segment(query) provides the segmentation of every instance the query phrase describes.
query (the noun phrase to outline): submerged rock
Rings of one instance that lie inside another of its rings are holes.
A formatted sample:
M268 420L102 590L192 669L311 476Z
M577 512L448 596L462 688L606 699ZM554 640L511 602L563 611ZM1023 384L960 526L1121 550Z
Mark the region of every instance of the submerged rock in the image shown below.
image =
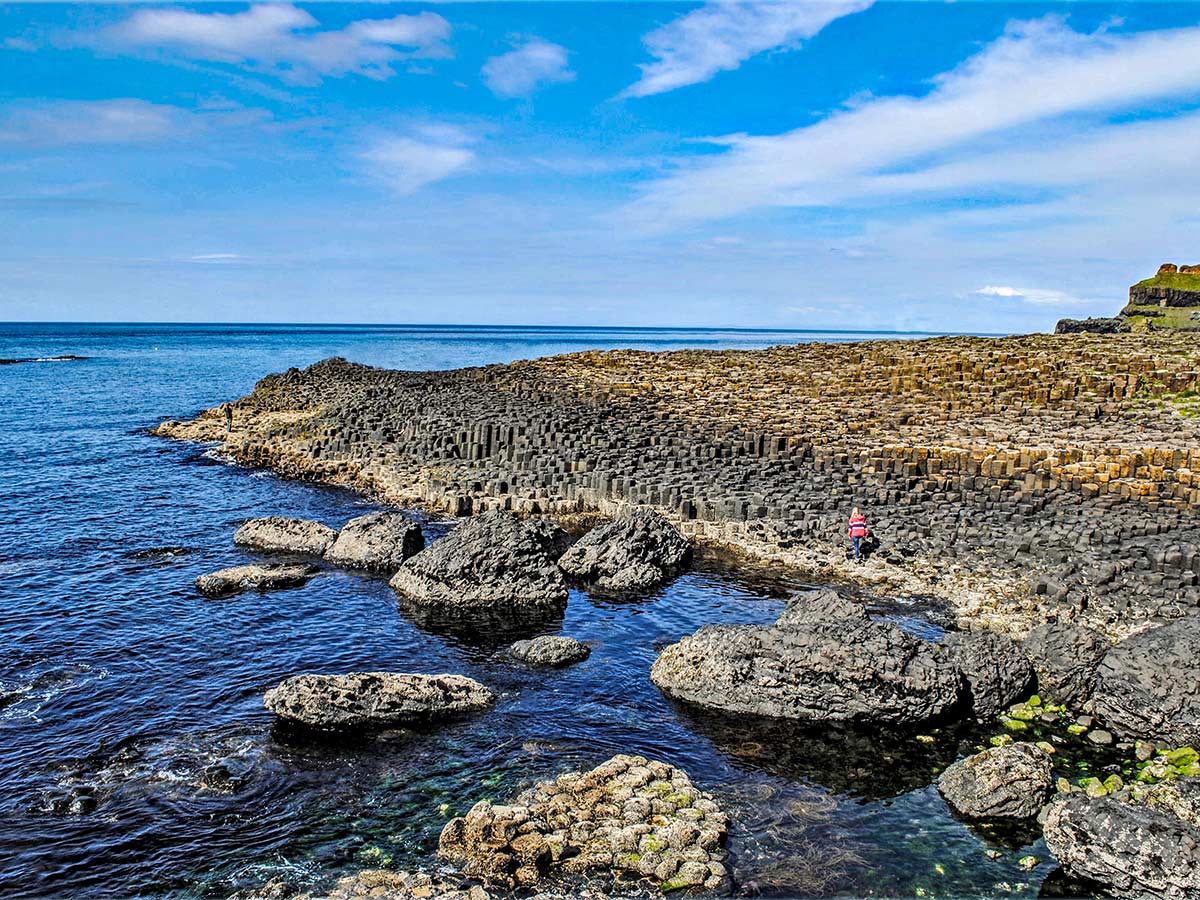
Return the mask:
M1035 679L1034 668L1028 656L1020 645L1007 636L988 631L975 632L952 632L943 640L943 645L966 679L970 703L977 719L992 720L1015 702L1029 695Z
M372 672L340 675L303 674L288 679L264 694L264 705L277 716L311 728L324 729L356 729L391 726L442 718L485 708L495 700L493 692L475 680L459 675L430 675Z
M1030 743L1016 743L1007 746L992 748L964 759L947 768L938 778L938 789L951 807L964 816L981 819L1024 819L1036 816L1050 796L1053 786L1051 757L1042 749Z
M399 513L378 511L350 520L339 532L334 542L325 553L326 560L336 565L364 569L377 572L394 572L404 561L424 549L425 541L420 525Z
M248 520L235 533L233 539L235 545L262 551L304 554L320 556L332 545L338 532L316 521L272 516Z
M390 581L392 588L420 605L461 610L535 610L558 611L566 606L568 591L563 575L555 562L570 540L562 529L544 520L522 521L506 511L492 511L463 522L448 535L405 561Z
M266 591L300 586L306 583L319 571L315 566L302 564L285 564L269 565L249 564L224 569L196 577L195 587L203 594L210 597L226 597L253 590Z
M536 786L506 807L481 800L466 816L454 819L442 829L438 855L461 866L465 874L505 887L533 887L553 876L583 877L620 873L652 879L664 890L691 887L714 889L726 882L724 843L728 819L712 798L696 789L685 773L665 763L619 754L587 773L572 772Z
M1038 692L1046 700L1078 708L1089 699L1094 689L1097 665L1111 645L1105 637L1092 629L1069 623L1056 623L1037 626L1030 633L1023 646L1031 660L1037 675Z
M1200 616L1193 616L1136 634L1117 644L1104 655L1097 670L1097 684L1093 700L1095 711L1107 725L1125 737L1143 738L1176 746L1200 744Z
M412 873L386 869L368 869L340 879L326 892L315 895L307 893L294 896L296 900L489 900L491 895L479 885L471 885L464 878L441 872L430 874L422 872ZM263 894L255 894L249 900L267 899Z
M1200 896L1200 822L1197 818L1200 785L1194 778L1152 788L1144 802L1132 802L1128 793L1091 798L1079 792L1059 796L1048 806L1044 820L1044 837L1049 850L1069 874L1099 883L1113 896L1129 898L1166 898L1178 900Z
M963 676L937 649L889 623L847 620L821 622L795 621L786 614L773 626L707 626L662 651L651 669L651 680L666 693L682 701L730 713L816 721L870 722L903 725L920 723L947 713L960 699Z
M648 589L669 580L685 568L691 559L692 551L689 541L676 527L656 511L648 507L641 507L623 512L612 521L593 529L577 541L559 560L559 565L567 574L603 591L628 592Z
M590 655L591 649L586 644L567 636L548 636L544 635L528 640L517 641L510 648L510 653L516 658L530 665L539 666L560 667L584 660Z

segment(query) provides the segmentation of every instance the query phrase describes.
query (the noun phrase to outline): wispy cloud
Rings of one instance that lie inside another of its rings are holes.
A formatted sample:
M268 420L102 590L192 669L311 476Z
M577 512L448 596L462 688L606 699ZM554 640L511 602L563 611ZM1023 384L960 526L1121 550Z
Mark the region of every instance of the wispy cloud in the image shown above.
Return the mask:
M757 208L823 206L854 200L868 203L904 193L940 191L967 199L1001 186L1038 185L1044 187L1076 183L1088 173L1099 179L1114 166L1127 175L1160 156L1153 144L1137 141L1138 130L1153 127L1148 122L1080 123L1057 129L1044 128L1046 120L1124 110L1148 99L1200 93L1200 28L1118 35L1102 31L1090 34L1075 33L1056 18L1011 24L1005 35L957 68L938 77L927 95L878 97L834 113L814 125L771 137L737 135L711 140L725 149L650 185L641 198L625 211L626 219L649 229L663 229L741 214ZM1022 151L1021 127L1039 125L1037 146ZM1185 118L1163 126L1174 135L1195 130ZM1081 168L1078 153L1083 145L1091 162ZM1194 166L1194 149L1182 158ZM1121 153L1105 149L1120 141Z
M681 16L646 35L642 41L656 61L640 65L641 78L623 92L622 96L644 97L707 81L720 72L736 69L750 57L773 48L789 46L813 36L834 20L869 7L874 0L828 0L823 2L715 2Z
M47 146L81 144L122 144L158 141L179 134L188 127L187 112L175 107L150 103L141 99L122 98L100 101L55 101L20 104L0 111L0 143L34 146Z
M410 133L378 135L358 157L370 176L384 184L395 193L403 195L410 194L429 184L462 173L475 161L476 155L471 146L478 141L475 135L456 126L440 124L427 124L414 128Z
M1018 301L1039 306L1071 306L1095 304L1096 300L1077 297L1063 291L1051 289L1020 288L1008 286L997 286L989 285L975 291L976 295Z
M287 3L261 3L239 13L204 13L175 8L139 9L123 21L93 36L94 42L108 49L147 52L173 51L189 58L236 64L272 74L291 83L315 83L323 78L357 74L381 81L395 75L395 64L406 59L444 57L450 54L446 43L452 28L445 18L432 12L355 21L341 29L320 29L320 22L309 12Z
M499 97L510 98L527 96L545 85L573 81L577 75L568 67L568 51L562 46L535 37L527 40L511 51L488 59L482 68L482 74L487 87Z

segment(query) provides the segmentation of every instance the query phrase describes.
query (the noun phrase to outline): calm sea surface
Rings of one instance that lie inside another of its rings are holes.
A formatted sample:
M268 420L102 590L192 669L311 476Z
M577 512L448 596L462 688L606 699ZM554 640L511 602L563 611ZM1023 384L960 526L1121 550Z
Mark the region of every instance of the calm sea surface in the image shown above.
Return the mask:
M395 327L0 325L0 358L38 359L73 353L86 359L0 366L0 521L7 536L0 551L0 894L6 898L223 897L280 876L307 888L364 865L431 866L441 825L480 798L504 800L536 780L630 751L677 763L732 812L731 865L739 894L778 896L1036 896L1050 863L1026 872L1016 861L1028 853L1048 855L1027 836L978 833L951 818L930 781L975 738L940 737L932 747L912 740L774 730L695 715L666 700L647 679L657 649L709 622L770 622L792 585L776 574L730 570L710 560L653 595L618 603L573 592L564 621L546 627L593 643L590 660L562 672L538 673L514 666L502 651L520 633L474 633L443 623L407 619L383 579L328 570L301 589L217 601L202 598L191 585L196 575L250 559L230 543L235 526L247 517L276 514L316 518L335 526L374 507L348 492L298 484L227 464L205 447L149 438L145 428L247 393L261 375L333 356L408 370L476 365L592 348L749 348L808 340L847 340L863 335L730 331ZM296 744L274 733L261 693L293 673L377 670L466 673L502 693L493 711L426 733L395 732L347 744ZM914 631L938 633L919 607L878 607ZM431 522L426 532L435 539L448 523Z

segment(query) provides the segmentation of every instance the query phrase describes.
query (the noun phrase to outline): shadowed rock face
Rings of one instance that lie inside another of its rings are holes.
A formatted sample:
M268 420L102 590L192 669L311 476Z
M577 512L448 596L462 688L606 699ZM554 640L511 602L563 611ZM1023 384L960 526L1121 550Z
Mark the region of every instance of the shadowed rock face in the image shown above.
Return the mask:
M201 593L211 597L226 597L253 590L266 591L300 586L308 582L318 570L314 565L258 565L252 564L232 567L199 576L194 583Z
M264 694L264 706L283 719L314 729L349 730L400 725L446 717L481 709L493 703L494 694L482 684L461 675L427 675L374 672L340 675L303 674L286 680Z
M327 560L336 565L378 572L394 572L408 558L421 551L425 545L424 537L419 525L399 513L381 511L372 513L350 520L341 530L325 555Z
M439 855L462 866L464 873L502 886L534 886L553 876L582 877L620 873L652 879L667 889L702 886L712 890L726 882L724 843L728 819L711 797L697 790L684 772L667 764L620 754L590 771L568 773L536 786L507 807L481 800L466 816L448 822L439 839Z
M1098 666L1094 699L1094 710L1109 726L1124 736L1161 741L1173 746L1197 744L1200 740L1200 615L1191 617L1137 634L1119 643L1106 653Z
M989 749L957 762L945 770L938 779L938 788L951 807L964 816L981 819L1022 819L1035 817L1050 795L1053 785L1051 758L1045 751L1029 743L1018 743Z
M887 623L848 620L817 622L789 622L786 614L772 626L707 626L664 650L651 668L651 681L672 697L710 709L761 716L812 721L875 722L900 726L921 723L947 713L960 699L962 680L961 672L934 647Z
M640 508L622 513L610 522L595 528L575 543L559 560L559 565L568 575L586 582L595 589L617 593L645 590L665 582L684 569L691 559L691 545L678 529L660 514L649 508Z
M307 520L272 516L252 519L244 523L235 533L233 540L235 545L261 551L306 554L322 556L338 536L336 531L320 523Z
M1033 628L1023 645L1036 670L1038 691L1046 700L1078 708L1090 698L1095 686L1096 670L1100 660L1111 646L1103 635L1083 626L1067 623L1053 623Z
M1050 804L1045 814L1044 835L1048 847L1069 874L1102 884L1108 894L1128 898L1168 898L1178 900L1200 896L1200 829L1195 816L1200 785L1193 779L1181 779L1166 790L1174 794L1173 802L1159 800L1160 805L1137 805L1118 795L1092 798L1077 793L1061 796Z
M529 665L552 667L560 667L584 660L590 655L591 649L586 645L573 638L566 636L547 636L543 635L529 640L518 641L511 646L510 653L516 658Z
M504 511L493 511L463 522L448 535L404 562L390 581L392 588L418 605L461 609L558 611L565 607L568 595L567 583L555 562L570 540L558 526L543 520L523 521Z
M1008 637L991 632L953 632L948 635L943 643L967 681L969 699L976 717L981 720L992 720L1013 703L1029 695L1036 676L1029 658L1020 645Z

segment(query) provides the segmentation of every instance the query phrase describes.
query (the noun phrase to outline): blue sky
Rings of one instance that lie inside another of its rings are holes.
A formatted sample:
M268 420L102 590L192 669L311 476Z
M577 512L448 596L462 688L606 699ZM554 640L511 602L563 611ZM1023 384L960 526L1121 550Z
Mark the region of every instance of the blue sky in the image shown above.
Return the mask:
M0 320L392 322L665 325L980 331L1046 330L1060 317L1115 314L1129 285L1167 261L1200 263L1200 4L885 3L835 0L825 3L490 3L1 5L0 10Z

